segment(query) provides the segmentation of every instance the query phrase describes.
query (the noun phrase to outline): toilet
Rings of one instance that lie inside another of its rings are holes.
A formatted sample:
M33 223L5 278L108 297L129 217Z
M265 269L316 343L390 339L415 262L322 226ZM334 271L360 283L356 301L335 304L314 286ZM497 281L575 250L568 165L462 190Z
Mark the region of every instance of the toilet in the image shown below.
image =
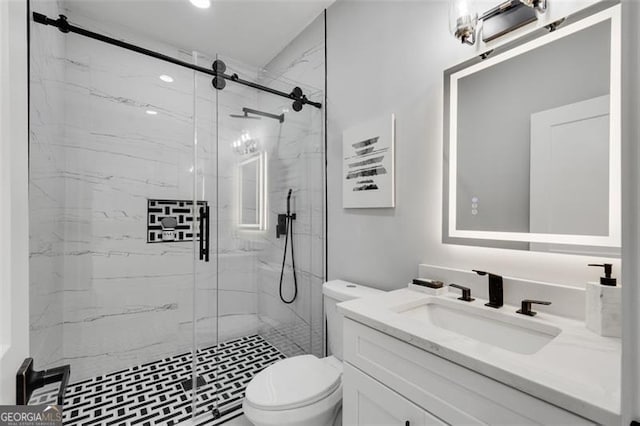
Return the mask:
M245 416L256 426L340 426L342 422L342 316L337 310L337 304L344 301L382 293L382 291L340 280L323 283L324 306L326 318L328 349L332 355L321 359L313 355L301 355L278 361L256 375L247 386L243 406Z

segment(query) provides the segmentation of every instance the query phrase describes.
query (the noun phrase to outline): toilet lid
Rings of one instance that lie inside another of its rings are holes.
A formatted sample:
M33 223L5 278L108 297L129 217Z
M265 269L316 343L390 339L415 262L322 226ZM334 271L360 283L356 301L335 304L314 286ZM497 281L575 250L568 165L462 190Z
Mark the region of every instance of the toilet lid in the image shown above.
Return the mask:
M248 402L256 408L267 410L276 410L291 409L312 404L322 399L339 387L340 383L341 372L336 368L312 355L303 355L286 359L275 363L256 375L251 381L247 387L245 396Z

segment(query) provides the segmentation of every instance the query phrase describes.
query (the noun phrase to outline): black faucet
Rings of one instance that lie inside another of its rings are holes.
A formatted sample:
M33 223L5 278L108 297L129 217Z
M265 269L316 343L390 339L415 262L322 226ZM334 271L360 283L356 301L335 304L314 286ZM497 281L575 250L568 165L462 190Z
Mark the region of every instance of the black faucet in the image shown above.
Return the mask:
M476 273L481 276L488 275L489 285L489 302L484 305L486 306L494 308L499 308L503 306L503 280L502 276L497 275L483 271L474 270L472 271Z

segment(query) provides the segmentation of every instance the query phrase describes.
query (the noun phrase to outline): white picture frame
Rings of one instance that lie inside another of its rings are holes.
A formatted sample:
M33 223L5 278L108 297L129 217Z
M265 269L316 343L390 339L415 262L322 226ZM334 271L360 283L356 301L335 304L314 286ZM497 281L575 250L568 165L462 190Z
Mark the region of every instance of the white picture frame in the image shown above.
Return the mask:
M343 208L395 208L395 114L382 116L346 129L343 133L343 174L342 178L343 186Z

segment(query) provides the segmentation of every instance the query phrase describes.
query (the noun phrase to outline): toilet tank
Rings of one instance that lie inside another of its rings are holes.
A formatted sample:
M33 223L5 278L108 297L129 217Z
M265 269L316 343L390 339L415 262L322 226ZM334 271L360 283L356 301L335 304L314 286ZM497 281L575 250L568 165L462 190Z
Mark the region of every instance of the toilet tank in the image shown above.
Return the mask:
M337 307L338 303L345 301L359 298L383 293L383 291L341 280L334 280L323 283L324 306L327 324L326 329L329 355L333 355L341 361L343 358L342 349L343 345L342 338L343 338L342 327L343 315L338 312Z

